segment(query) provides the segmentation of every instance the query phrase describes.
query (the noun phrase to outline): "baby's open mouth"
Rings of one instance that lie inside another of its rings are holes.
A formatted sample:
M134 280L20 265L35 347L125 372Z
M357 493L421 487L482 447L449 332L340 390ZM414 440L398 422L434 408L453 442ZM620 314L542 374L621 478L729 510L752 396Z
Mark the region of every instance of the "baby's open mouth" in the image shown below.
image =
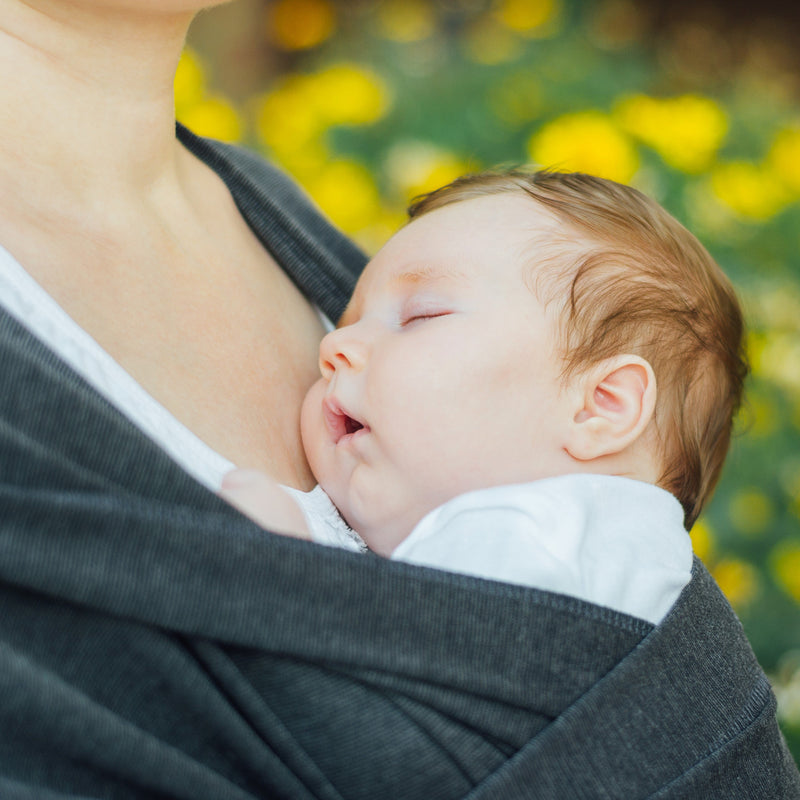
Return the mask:
M344 426L346 434L351 434L365 427L361 423L354 419L346 415L345 414L344 421L345 425Z
M323 415L327 427L335 444L338 444L344 437L356 434L360 431L367 431L370 429L365 424L349 414L342 407L334 397L326 397L323 401Z

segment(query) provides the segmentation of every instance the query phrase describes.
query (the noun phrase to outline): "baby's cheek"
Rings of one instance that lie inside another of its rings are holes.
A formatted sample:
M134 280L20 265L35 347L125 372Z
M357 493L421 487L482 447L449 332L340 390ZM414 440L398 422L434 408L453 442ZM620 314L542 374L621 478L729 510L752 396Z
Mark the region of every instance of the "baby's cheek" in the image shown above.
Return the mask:
M326 389L326 382L320 379L310 388L305 397L301 411L301 436L307 460L318 482L322 483L320 473L324 472L324 453L326 441L325 436L326 430L323 417L322 404Z

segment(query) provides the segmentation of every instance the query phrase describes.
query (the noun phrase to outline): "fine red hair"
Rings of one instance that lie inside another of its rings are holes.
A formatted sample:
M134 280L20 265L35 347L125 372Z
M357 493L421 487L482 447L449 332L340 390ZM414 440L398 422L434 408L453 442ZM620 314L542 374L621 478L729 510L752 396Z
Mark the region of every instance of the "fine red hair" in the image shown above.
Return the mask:
M718 481L728 448L748 369L744 351L744 324L740 305L730 281L696 237L652 199L632 187L581 173L512 170L465 176L414 201L408 211L411 219L446 205L485 195L512 192L525 195L548 209L564 226L551 254L543 256L535 287L547 286L547 302L558 301L563 312L560 333L565 377L618 354L631 353L646 359L655 371L658 390L654 422L660 447L662 470L658 485L676 495L684 508L686 529L691 528Z

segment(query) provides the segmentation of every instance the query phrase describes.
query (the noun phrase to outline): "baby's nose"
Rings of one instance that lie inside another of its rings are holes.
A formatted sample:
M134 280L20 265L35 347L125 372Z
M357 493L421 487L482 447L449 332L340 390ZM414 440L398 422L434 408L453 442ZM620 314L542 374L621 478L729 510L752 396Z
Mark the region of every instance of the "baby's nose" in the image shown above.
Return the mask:
M357 323L330 332L322 340L320 344L320 370L323 377L327 379L331 378L337 369L346 369L359 370L364 367L367 357L367 345L363 337L358 334Z

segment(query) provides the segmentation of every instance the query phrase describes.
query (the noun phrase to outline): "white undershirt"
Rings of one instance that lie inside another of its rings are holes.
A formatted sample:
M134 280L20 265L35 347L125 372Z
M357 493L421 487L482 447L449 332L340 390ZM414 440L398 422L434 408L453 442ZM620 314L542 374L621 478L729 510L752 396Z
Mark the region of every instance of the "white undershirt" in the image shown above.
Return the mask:
M499 487L462 496L429 514L392 556L400 560L568 593L657 623L690 577L691 548L677 500L662 490L632 480L609 491L605 484L572 483L550 478L555 484L540 480L537 491L519 493L519 487ZM196 436L136 382L87 332L82 329L4 248L0 247L0 304L165 451L179 466L212 491L219 491L223 476L236 466ZM330 526L335 512L324 493L291 491L308 517ZM497 528L499 519L510 534L499 541L485 537L485 531ZM549 572L562 577L550 580L539 567L549 559L561 565ZM346 534L332 537L327 543L358 548ZM620 501L632 502L633 514L619 514ZM645 591L628 591L630 572L636 571L635 585ZM544 532L541 536L530 536L534 528ZM557 529L558 537L545 535ZM597 485L606 488L599 495Z

